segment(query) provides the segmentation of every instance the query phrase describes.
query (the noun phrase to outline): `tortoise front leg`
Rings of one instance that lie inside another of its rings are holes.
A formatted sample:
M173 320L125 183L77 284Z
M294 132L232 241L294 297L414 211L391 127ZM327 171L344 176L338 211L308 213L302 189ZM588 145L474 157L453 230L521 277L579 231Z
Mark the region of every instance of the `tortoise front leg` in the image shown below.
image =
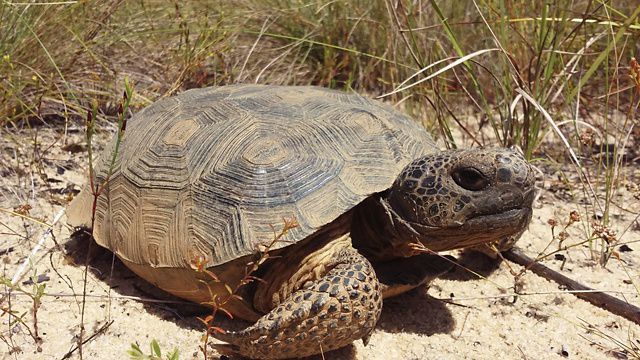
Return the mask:
M307 356L336 349L347 345L356 340L364 338L366 342L380 315L382 304L382 296L377 278L370 262L350 246L335 253L329 263L336 264L324 276L312 282L309 286L294 292L281 303L261 318L253 325L241 331L213 335L219 339L231 344L214 346L224 352L232 351L246 357L264 359L277 359Z

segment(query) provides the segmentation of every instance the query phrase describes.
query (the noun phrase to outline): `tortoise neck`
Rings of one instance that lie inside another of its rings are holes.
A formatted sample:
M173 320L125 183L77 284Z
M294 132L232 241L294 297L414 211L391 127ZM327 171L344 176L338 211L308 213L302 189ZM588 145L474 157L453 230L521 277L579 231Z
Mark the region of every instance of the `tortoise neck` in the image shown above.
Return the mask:
M411 248L410 244L420 242L420 236L401 218L391 209L387 201L387 191L369 197L357 206L354 210L351 228L351 234L354 247L372 262L378 262L415 255L415 253Z

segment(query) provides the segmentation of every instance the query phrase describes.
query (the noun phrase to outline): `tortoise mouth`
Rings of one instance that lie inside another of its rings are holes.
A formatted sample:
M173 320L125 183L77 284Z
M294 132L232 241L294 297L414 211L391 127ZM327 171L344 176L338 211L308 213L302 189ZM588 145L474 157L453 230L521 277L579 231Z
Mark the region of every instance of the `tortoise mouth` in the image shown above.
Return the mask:
M459 227L472 229L477 228L485 228L489 231L494 228L498 228L503 225L512 225L520 222L519 220L532 213L532 209L528 207L521 208L512 209L499 213L480 215L475 216L470 218L463 224Z
M437 229L431 229L428 233L428 239L422 243L433 251L442 251L451 250L479 245L499 241L511 236L517 236L522 233L528 225L532 215L532 207L523 207L521 208L512 209L499 213L487 214L475 216L458 225L448 226Z

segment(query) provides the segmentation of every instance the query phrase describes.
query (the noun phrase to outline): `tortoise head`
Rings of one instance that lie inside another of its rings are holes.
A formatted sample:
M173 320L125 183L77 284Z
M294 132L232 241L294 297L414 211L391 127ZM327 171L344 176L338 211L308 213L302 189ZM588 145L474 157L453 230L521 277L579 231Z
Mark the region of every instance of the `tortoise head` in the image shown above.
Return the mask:
M533 201L535 194L535 170L520 154L512 150L500 148L496 149L457 150L445 151L420 158L407 165L390 190L388 197L388 203L393 211L411 227L412 231L425 246L435 251L448 250L496 242L515 241L524 232L531 218Z

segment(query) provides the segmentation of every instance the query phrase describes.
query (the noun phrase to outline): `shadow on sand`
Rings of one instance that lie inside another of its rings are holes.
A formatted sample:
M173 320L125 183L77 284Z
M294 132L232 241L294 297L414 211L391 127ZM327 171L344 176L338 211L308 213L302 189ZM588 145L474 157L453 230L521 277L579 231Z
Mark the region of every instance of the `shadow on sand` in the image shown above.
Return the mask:
M462 250L457 259L457 266L451 271L440 276L439 278L448 280L459 281L471 281L480 279L479 275L483 277L487 277L500 268L501 260L499 259L494 259L480 252L472 250Z

